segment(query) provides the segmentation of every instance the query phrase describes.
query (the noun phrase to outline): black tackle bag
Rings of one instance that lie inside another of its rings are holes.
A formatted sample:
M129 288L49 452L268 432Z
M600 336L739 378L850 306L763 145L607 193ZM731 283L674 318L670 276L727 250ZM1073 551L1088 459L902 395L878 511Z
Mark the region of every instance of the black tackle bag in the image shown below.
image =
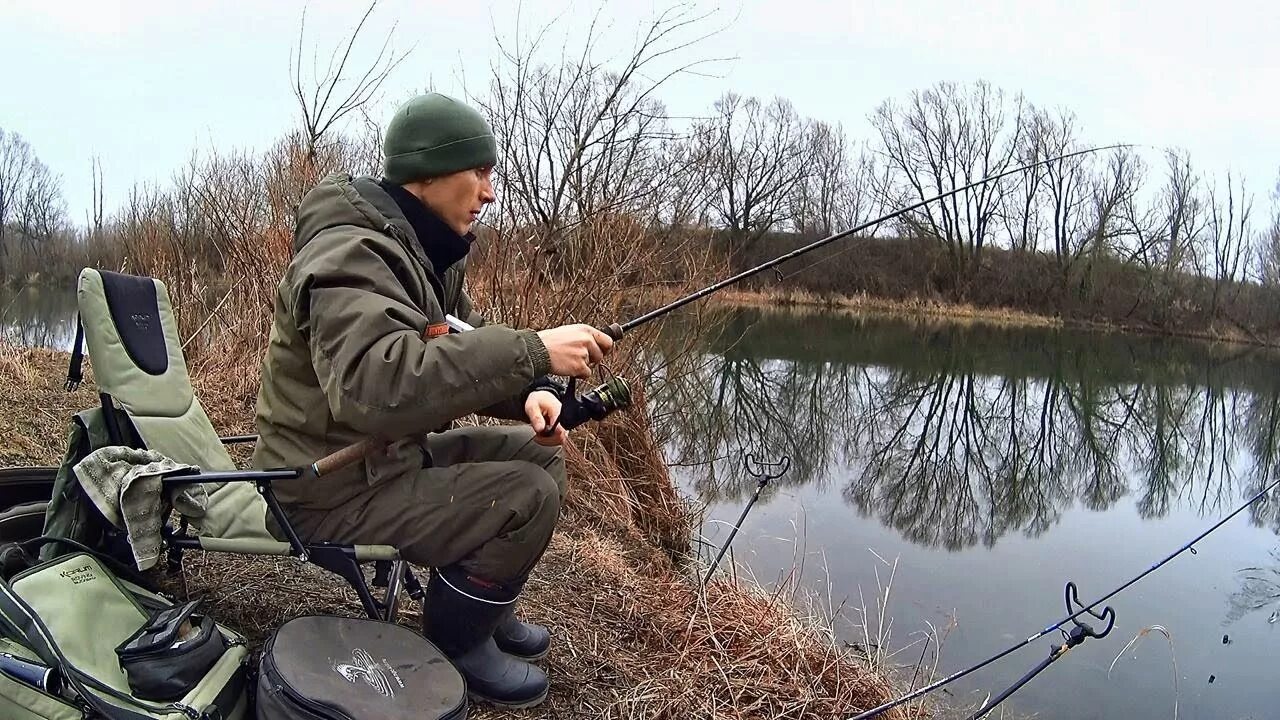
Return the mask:
M263 645L256 696L258 720L466 720L468 709L465 681L441 651L417 632L393 623L371 619L328 616L304 616L285 622Z

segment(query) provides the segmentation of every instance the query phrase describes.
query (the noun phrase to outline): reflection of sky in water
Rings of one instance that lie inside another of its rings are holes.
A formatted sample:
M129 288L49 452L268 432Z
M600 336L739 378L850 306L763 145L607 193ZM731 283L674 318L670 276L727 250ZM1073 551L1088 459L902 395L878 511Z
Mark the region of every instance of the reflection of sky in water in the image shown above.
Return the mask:
M899 564L888 608L893 619L892 648L918 641L927 620L942 628L953 610L958 623L943 645L942 672L953 672L1028 636L1064 615L1064 582L1075 580L1086 603L1111 590L1194 537L1273 478L1280 424L1280 381L1274 360L1237 348L1204 349L1154 340L1057 336L1053 331L984 333L978 341L936 326L804 320L813 341L794 333L794 324L766 319L730 349L712 347L656 396L658 415L672 410L667 448L685 490L710 504L704 534L710 555L723 542L755 485L740 464L745 451L792 457L792 472L766 489L732 546L737 563L769 585L802 570L801 583L854 622L876 593L876 566L884 579L889 571L870 551ZM1143 627L1158 623L1171 630L1179 668L1180 717L1271 717L1280 697L1272 676L1279 623L1270 625L1269 570L1249 589L1264 609L1242 613L1232 602L1247 585L1241 567L1276 567L1278 501L1238 516L1196 547L1110 602L1120 616L1113 635L1078 647L1013 697L1012 707L1045 718L1171 718L1173 695L1168 643L1161 634L1150 635L1106 672L1118 652ZM1056 634L957 683L953 689L974 701L1009 684L1046 655ZM912 667L922 651L917 643L893 659ZM846 621L838 627L843 640L866 642Z

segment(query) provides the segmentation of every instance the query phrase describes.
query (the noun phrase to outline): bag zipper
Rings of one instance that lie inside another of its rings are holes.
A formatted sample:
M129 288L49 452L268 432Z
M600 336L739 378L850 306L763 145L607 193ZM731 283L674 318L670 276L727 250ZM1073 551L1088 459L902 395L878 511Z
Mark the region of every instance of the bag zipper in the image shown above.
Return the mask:
M168 646L163 649L137 654L130 654L121 659L122 664L126 660L130 662L169 658L177 658L196 649L204 648L205 644L212 641L212 635L199 639L203 642L187 642L175 648ZM225 652L230 648L243 643L232 643L224 638ZM212 632L217 632L216 626Z
M302 695L292 688L278 670L274 662L267 656L260 674L260 680L265 679L271 683L269 691L273 694L282 694L292 702L314 716L323 720L354 720L350 716L341 711L323 705ZM272 646L268 646L266 653L270 652Z

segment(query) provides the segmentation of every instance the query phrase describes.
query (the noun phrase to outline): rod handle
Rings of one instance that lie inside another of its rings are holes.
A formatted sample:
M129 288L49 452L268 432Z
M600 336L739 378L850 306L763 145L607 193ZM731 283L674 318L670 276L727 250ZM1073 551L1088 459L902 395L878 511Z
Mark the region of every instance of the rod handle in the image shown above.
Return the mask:
M353 444L339 450L317 461L311 466L316 477L322 476L346 467L360 460L372 451L377 441L371 438Z
M612 340L617 341L622 339L625 333L621 325L617 323L613 323L607 326L597 327L596 329L608 335Z

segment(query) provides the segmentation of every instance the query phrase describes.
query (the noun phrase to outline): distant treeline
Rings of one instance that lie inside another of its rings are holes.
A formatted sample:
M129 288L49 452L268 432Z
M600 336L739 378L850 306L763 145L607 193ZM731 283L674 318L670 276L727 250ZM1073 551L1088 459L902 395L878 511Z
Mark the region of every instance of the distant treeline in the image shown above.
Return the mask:
M933 238L861 237L839 241L744 282L744 287L770 295L801 291L819 302L837 303L852 296L945 305L960 303L987 310L1013 309L1053 318L1143 331L1230 338L1273 344L1280 341L1280 286L1248 280L1222 281L1186 272L1163 273L1105 254L1066 272L1046 253L994 248L985 251L981 262L959 277L952 270L947 250ZM733 270L745 270L814 240L810 237L791 234L769 234L748 249L734 254Z
M696 33L701 18L668 11L646 31L631 58L605 66L567 48L558 59L542 60L536 43L499 59L474 103L484 109L500 137L499 205L487 215L489 242L482 255L504 269L519 252L519 267L545 278L573 278L636 239L663 252L646 260L656 278L679 279L714 262L739 267L975 180L1090 145L1076 118L1067 110L1050 111L987 83L941 83L887 99L869 113L873 136L849 139L841 125L802 116L788 100L723 94L694 120L672 117L659 99L665 79L702 66L685 34ZM1267 336L1280 335L1280 312L1273 289L1280 286L1280 216L1241 179L1198 173L1186 152L1170 147L1153 167L1125 148L1060 160L935 202L876 228L877 237L801 273L816 255L782 268L783 285L822 294L856 294L967 303L1138 326ZM310 185L328 171L377 172L381 132L372 122L338 133L402 58L380 53L350 92L315 92L297 75L301 122L272 147L256 155L217 152L190 160L167 188L136 187L114 211L102 207L102 173L94 160L94 207L83 224L68 218L58 179L19 135L0 131L0 277L69 277L81 264L124 265L142 271L179 273L194 286L205 273L238 277L274 272L286 261L293 209ZM347 97L340 106L309 105L308 98ZM316 87L331 89L347 81L331 72ZM753 282L757 288L778 287L772 273Z

